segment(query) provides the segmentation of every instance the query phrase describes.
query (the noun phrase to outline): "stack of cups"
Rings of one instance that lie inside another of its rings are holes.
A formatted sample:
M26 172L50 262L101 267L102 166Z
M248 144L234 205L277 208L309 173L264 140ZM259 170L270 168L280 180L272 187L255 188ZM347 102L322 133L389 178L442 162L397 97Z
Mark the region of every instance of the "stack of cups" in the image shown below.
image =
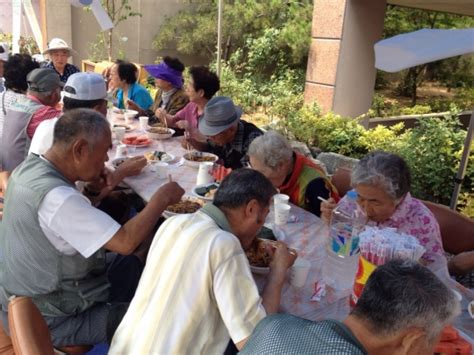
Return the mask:
M274 208L275 224L279 225L283 225L287 223L289 217L291 206L290 208L289 201L289 196L284 194L277 194L273 196Z

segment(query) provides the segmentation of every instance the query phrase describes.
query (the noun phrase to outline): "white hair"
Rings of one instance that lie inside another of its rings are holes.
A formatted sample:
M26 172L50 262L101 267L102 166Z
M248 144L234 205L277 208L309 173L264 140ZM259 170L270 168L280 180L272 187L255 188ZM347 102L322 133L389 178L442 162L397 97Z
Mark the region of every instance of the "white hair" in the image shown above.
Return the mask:
M248 150L248 156L253 157L268 167L274 169L291 159L293 154L293 150L287 139L280 134L274 131L267 131L262 135L254 139L251 143Z

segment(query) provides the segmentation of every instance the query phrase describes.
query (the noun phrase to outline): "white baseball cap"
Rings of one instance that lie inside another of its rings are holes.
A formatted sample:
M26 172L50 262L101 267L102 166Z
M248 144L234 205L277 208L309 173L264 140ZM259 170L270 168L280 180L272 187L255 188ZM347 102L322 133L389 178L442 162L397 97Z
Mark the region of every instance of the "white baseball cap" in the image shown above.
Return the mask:
M0 45L0 60L4 61L8 61L9 55L9 47L7 43L3 42L1 42Z
M91 72L79 72L71 75L68 79L63 89L64 97L67 97L78 100L83 100L87 101L103 99L107 99L107 93L106 84L104 78L100 74Z

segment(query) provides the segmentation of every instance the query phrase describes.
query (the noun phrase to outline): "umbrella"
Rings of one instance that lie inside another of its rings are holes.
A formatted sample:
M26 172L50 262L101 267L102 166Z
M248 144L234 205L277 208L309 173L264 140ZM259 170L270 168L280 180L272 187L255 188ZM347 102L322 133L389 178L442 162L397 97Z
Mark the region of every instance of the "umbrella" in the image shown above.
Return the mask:
M424 29L409 33L398 35L378 42L374 45L375 55L375 67L388 72L394 72L409 68L418 65L455 56L474 52L474 28L467 29L455 29L451 30L433 29ZM457 203L458 197L467 166L474 129L474 110L471 114L469 125L459 169L455 178L455 185L450 204L450 208L455 209Z

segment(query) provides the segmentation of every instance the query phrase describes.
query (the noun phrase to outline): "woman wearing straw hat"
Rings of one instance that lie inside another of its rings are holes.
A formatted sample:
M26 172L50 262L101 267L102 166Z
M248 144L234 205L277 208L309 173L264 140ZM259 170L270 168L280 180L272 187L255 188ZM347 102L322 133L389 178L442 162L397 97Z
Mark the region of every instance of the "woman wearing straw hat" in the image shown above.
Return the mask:
M65 83L70 75L81 71L74 65L68 63L68 58L72 55L73 49L69 47L67 43L63 40L59 38L53 38L48 45L48 49L43 52L44 55L48 54L51 60L45 67L53 69L59 74L61 81Z

